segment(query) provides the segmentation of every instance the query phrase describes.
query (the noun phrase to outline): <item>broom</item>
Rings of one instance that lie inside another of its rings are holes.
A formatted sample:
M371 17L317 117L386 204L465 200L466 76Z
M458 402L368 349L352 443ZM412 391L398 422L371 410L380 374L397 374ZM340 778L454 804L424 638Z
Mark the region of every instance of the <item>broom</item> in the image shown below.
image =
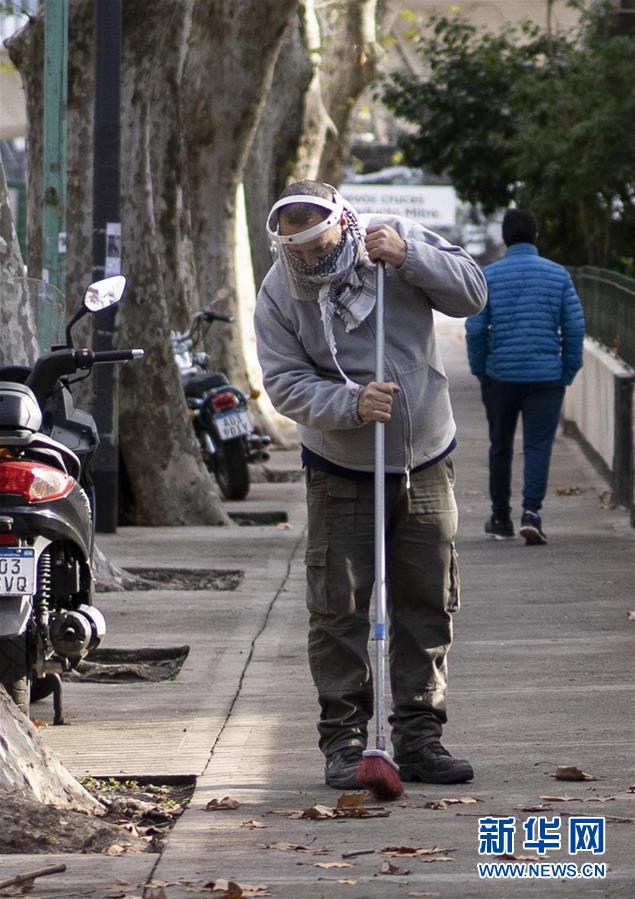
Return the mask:
M385 542L385 484L384 441L385 435L383 422L376 421L375 426L375 474L374 478L375 546L375 635L376 657L375 686L375 713L376 735L375 748L365 750L357 770L357 781L379 800L392 800L402 795L404 791L399 775L399 768L385 749L385 655L386 621ZM384 262L379 260L376 269L376 353L375 380L382 384L384 376Z

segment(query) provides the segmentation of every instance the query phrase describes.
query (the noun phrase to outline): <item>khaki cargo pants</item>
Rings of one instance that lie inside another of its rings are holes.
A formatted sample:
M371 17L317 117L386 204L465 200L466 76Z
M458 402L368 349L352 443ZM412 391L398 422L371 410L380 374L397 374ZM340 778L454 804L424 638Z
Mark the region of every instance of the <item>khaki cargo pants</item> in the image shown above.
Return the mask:
M459 578L454 543L457 526L453 463L448 458L412 476L409 491L404 478L386 478L386 559L390 649L389 664L393 709L391 717L393 750L397 756L430 739L440 736L446 717L447 654L452 642L452 613L459 608ZM367 724L373 713L373 687L368 644L370 628L369 611L374 579L374 480L357 481L313 469L307 469L308 540L306 562L309 621L308 653L311 673L318 692L321 713L318 725L320 749L326 754L346 746L367 744Z

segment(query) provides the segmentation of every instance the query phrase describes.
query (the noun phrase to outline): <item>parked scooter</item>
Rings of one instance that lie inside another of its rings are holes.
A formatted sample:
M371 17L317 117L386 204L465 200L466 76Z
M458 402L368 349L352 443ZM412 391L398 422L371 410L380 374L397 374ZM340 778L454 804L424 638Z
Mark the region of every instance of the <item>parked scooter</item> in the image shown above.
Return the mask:
M93 604L94 581L92 567L94 540L95 503L90 464L99 441L96 426L91 415L74 407L71 384L88 376L94 364L122 362L143 356L143 349L129 349L96 352L73 347L72 326L87 313L103 310L122 299L126 279L118 275L89 285L82 305L66 326L66 342L37 357L32 366L0 366L0 682L23 712L28 715L31 702L54 693L55 724L63 723L60 673L75 667L105 636L105 618ZM0 300L5 308L28 310L37 326L49 317L50 310L63 309L63 297L55 288L41 281L0 279Z
M269 459L268 447L272 438L254 433L247 407L248 398L242 391L229 383L227 377L222 373L209 371L209 358L205 352L192 352L203 339L214 321L233 323L235 319L208 308L195 313L187 333L172 332L171 337L173 351L180 373L188 407L191 411L194 429L202 449L204 461L208 469L215 477L224 499L243 500L248 494L250 485L248 464ZM251 397L255 397L258 393L252 392Z

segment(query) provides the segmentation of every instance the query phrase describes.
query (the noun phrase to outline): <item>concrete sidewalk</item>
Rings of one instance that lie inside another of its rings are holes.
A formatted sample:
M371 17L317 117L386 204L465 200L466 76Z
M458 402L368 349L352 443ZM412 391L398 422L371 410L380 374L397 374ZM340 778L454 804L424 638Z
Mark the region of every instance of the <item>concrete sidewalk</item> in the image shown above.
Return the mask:
M635 821L635 795L626 791L635 782L632 686L633 586L635 536L625 511L608 509L598 498L608 490L572 441L557 439L544 521L550 545L528 548L523 541L487 542L482 532L489 505L486 496L486 428L476 382L468 375L461 325L446 320L439 326L460 435L456 456L463 608L456 619L455 643L450 660L450 720L443 740L454 753L470 758L477 772L473 783L454 788L412 784L404 800L385 807L389 817L327 820L297 819L287 814L319 804L332 807L339 795L322 784L322 760L316 748L316 700L306 665L303 550L305 521L302 483L256 483L246 503L228 505L231 510L288 511L290 527L126 529L101 541L106 554L121 565L242 570L245 577L236 591L101 595L110 628L108 645L123 648L189 645L190 653L177 679L153 684L70 684L65 697L72 728L46 729L46 739L75 773L197 777L193 801L175 827L161 857L2 856L1 877L61 860L69 866L66 875L38 880L36 896L106 896L119 879L138 885L162 881L168 899L220 894L200 890L205 883L222 879L263 887L252 895L297 899L433 896L571 896L580 893L611 897L632 895L635 885L632 850ZM547 852L547 862L608 862L609 870L604 880L478 880L478 817L516 817L516 855L536 857L522 847L523 823L532 815L561 816L563 849ZM566 838L569 816L607 816L606 855L567 854ZM557 766L569 764L596 775L598 781L561 783L550 776ZM380 851L389 847L441 847L432 857L387 857ZM205 811L207 802L229 796L241 803L232 811ZM296 454L276 454L273 468L298 467ZM387 861L405 873L381 873ZM515 497L519 497L520 457L516 466ZM476 802L440 803L441 798Z

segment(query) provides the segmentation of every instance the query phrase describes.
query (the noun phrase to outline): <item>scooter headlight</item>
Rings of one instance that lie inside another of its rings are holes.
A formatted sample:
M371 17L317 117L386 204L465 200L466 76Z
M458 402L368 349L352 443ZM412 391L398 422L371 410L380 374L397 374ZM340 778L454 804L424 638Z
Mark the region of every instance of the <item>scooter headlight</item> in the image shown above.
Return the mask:
M75 485L75 480L68 475L54 468L38 463L22 461L0 462L0 494L16 494L21 496L29 503L45 502L62 498L69 494Z

